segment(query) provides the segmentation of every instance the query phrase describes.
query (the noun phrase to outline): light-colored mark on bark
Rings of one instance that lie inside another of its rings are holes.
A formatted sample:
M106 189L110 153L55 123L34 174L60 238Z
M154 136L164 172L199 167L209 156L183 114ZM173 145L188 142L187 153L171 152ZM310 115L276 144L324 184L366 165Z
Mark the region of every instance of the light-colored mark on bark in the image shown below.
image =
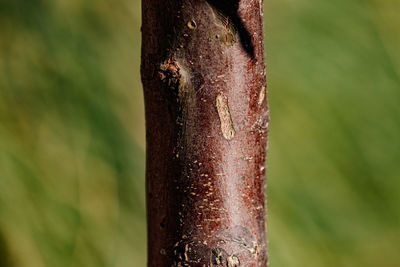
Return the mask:
M240 262L238 257L234 255L232 255L228 257L227 260L227 266L230 267L238 267L240 266Z
M253 242L253 246L249 248L248 249L250 253L254 255L258 255L259 250L258 249L258 244L255 242Z
M229 140L233 139L236 133L231 116L229 107L228 102L228 98L223 94L221 93L217 95L216 101L216 105L219 117L220 118L221 128L222 133L225 139Z
M264 86L263 85L259 95L258 101L258 105L261 106L264 101L266 94L266 87Z
M184 256L184 260L187 261L189 261L188 254L187 253L189 249L189 245L187 243L185 246Z
M191 20L187 23L187 25L189 29L194 30L197 28L197 24L196 23L193 19Z

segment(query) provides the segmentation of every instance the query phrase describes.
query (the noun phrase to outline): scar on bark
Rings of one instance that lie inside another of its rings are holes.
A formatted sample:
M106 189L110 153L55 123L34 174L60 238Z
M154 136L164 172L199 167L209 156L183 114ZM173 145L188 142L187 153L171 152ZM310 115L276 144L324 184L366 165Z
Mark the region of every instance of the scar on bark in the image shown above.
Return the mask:
M225 139L229 140L233 139L236 133L231 116L229 107L228 102L228 98L224 95L221 93L217 95L216 101L216 105L218 113L220 119L221 129L223 135Z
M262 88L259 94L258 103L259 106L261 106L264 101L266 94L266 87L264 86L262 86Z
M194 19L193 19L189 21L188 21L187 25L189 29L194 30L197 28L197 25Z
M234 255L232 255L228 257L227 260L227 267L238 267L240 266L240 262L238 257Z
M254 47L251 36L249 32L243 22L238 12L239 4L239 0L207 0L208 3L217 10L217 11L222 17L230 22L234 28L238 33L241 45L248 55L252 58L253 60L255 56L254 51Z

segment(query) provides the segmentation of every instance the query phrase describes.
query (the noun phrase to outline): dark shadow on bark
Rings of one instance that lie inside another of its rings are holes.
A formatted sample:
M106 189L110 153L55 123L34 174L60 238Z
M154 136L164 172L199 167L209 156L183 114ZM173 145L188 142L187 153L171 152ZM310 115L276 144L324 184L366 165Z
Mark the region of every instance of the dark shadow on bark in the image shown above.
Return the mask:
M252 42L251 36L249 32L243 22L238 13L239 4L239 0L206 0L212 6L222 15L226 18L228 18L230 22L238 33L241 45L248 55L254 60L254 46Z

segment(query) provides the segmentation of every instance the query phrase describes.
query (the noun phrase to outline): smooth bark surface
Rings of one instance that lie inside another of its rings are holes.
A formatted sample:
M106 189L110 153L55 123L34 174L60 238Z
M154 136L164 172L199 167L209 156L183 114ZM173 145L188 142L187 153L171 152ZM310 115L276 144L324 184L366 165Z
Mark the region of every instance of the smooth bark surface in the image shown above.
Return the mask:
M265 219L265 163L269 117L266 90L263 32L263 0L220 1L216 0L143 0L142 51L142 79L144 87L146 113L147 167L146 179L148 223L148 266L154 267L169 266L267 266L267 249Z

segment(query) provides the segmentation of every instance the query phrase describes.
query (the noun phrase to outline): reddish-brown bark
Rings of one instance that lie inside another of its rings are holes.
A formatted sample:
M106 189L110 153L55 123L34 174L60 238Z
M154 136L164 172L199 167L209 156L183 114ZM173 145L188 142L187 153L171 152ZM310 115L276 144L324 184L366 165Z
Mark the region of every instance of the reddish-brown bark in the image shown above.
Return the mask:
M146 114L147 164L146 178L148 227L148 266L154 267L169 266L263 266L267 266L267 249L265 219L265 163L269 117L266 90L263 32L263 0L143 0L142 51L142 79L144 87Z

